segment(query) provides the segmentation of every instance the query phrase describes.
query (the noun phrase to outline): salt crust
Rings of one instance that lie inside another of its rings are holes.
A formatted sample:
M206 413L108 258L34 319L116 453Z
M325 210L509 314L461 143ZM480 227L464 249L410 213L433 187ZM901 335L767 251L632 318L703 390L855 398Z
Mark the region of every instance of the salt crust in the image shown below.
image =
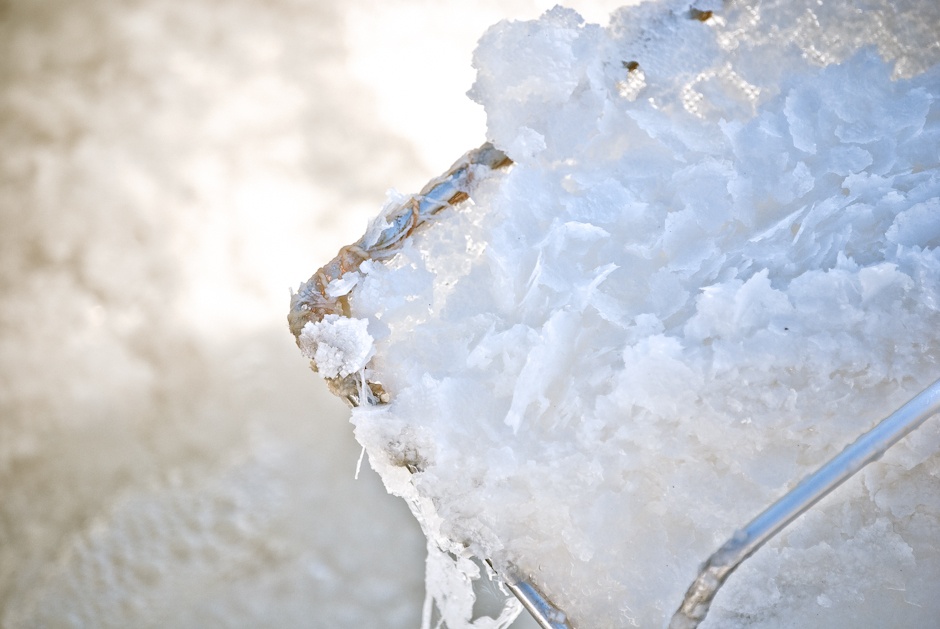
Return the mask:
M866 28L854 11L790 3L730 6L705 23L689 18L688 3L622 9L607 28L583 23L575 12L557 7L535 22L502 22L486 32L474 57L479 76L471 94L487 110L489 138L517 163L507 176L480 184L470 204L408 243L387 265L368 265L350 301L354 316L367 320L377 347L370 374L393 395L390 406L354 410L356 433L390 491L407 498L430 540L429 590L449 627L470 626L472 554L526 573L581 627L663 626L702 560L745 521L940 374L940 71L918 46L919 35L940 32L936 6L874 4L870 18L894 10L892 27ZM940 615L940 422L934 418L746 562L719 595L705 627L931 626ZM634 59L644 71L645 87L627 99L617 87Z

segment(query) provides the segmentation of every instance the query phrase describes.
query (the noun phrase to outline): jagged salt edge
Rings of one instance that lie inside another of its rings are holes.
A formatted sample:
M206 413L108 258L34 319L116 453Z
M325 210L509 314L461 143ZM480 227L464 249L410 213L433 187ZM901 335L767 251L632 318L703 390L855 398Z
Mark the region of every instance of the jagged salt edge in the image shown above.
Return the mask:
M442 209L455 206L468 198L471 184L513 163L508 157L488 142L479 148L468 152L443 175L427 184L417 196L402 197L392 190L381 212L370 223L364 235L354 244L343 247L332 261L322 267L292 295L288 322L302 353L311 359L311 367L319 373L316 357L318 348L314 332L324 323L336 323L350 316L345 300L372 265L393 255L418 227L427 222ZM435 601L449 626L456 627L472 616L474 597L471 582L481 574L467 548L445 536L441 531L442 521L431 500L420 495L411 480L411 471L385 457L380 443L373 450L378 456L370 456L370 464L380 475L389 493L404 498L428 539L427 591L422 613L422 629L429 629ZM375 353L374 338L366 332L370 346L365 361L352 373L322 373L332 392L342 398L359 414L375 414L384 412L383 406L389 398L380 384L372 384L367 378L368 365ZM522 602L508 595L503 609L497 618L480 618L471 625L479 629L506 629L523 610ZM366 436L357 429L355 433L365 452L370 449Z
M353 409L356 438L368 453L370 466L378 473L388 493L403 499L418 522L427 541L426 579L426 592L422 610L422 629L431 629L435 605L441 614L444 625L456 629L471 627L475 629L506 629L524 609L522 603L515 596L507 596L498 618L480 617L468 625L463 618L473 618L472 610L474 599L472 582L481 576L479 568L472 560L472 555L468 547L451 539L442 532L444 522L430 498L422 495L412 481L413 477L409 470L387 456L380 441L371 430L359 430L363 426L389 424L389 411L386 405L364 404Z

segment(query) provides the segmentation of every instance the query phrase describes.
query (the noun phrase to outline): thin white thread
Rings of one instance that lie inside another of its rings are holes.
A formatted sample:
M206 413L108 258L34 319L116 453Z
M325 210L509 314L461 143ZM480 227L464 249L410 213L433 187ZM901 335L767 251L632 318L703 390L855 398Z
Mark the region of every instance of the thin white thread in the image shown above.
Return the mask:
M358 480L366 449L363 445L358 459L355 473L354 480Z

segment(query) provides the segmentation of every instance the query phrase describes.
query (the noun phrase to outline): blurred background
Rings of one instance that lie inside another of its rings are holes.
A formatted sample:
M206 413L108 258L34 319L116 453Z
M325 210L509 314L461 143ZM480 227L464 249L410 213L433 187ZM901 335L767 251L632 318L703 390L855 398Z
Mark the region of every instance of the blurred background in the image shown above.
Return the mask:
M0 0L0 627L418 627L423 597L425 541L402 500L388 496L367 463L354 481L360 450L352 437L347 410L309 369L285 327L290 290L362 233L390 187L413 192L484 138L484 113L464 95L472 82L471 53L485 27L503 18L536 18L553 1L289 0ZM617 1L571 1L588 20L604 22Z

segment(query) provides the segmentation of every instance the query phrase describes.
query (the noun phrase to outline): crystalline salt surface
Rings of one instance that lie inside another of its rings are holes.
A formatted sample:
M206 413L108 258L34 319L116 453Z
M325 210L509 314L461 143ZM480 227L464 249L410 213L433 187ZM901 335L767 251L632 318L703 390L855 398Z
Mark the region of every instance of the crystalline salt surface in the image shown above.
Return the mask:
M373 350L373 339L367 331L368 322L363 319L352 319L329 313L321 321L311 321L305 324L298 339L302 353L316 363L320 375L326 378L344 377L361 370L372 356Z
M875 3L869 11L782 2L716 9L709 21L690 19L688 3L648 5L619 11L607 28L583 23L576 13L558 7L534 22L500 23L486 32L474 57L479 75L470 95L486 107L490 139L517 163L506 176L482 182L463 208L419 235L388 265L370 265L350 300L354 315L367 320L377 348L369 372L393 397L388 407L356 410L356 431L390 490L407 497L432 540L461 557L467 553L519 568L581 627L662 626L701 562L731 532L862 432L940 375L940 72L936 65L940 10L933 3ZM940 453L940 422L933 420L790 528L736 572L713 606L710 626L929 626L940 614ZM633 99L619 96L627 61L637 61L647 83ZM467 611L466 595L434 586L439 605L456 600Z

